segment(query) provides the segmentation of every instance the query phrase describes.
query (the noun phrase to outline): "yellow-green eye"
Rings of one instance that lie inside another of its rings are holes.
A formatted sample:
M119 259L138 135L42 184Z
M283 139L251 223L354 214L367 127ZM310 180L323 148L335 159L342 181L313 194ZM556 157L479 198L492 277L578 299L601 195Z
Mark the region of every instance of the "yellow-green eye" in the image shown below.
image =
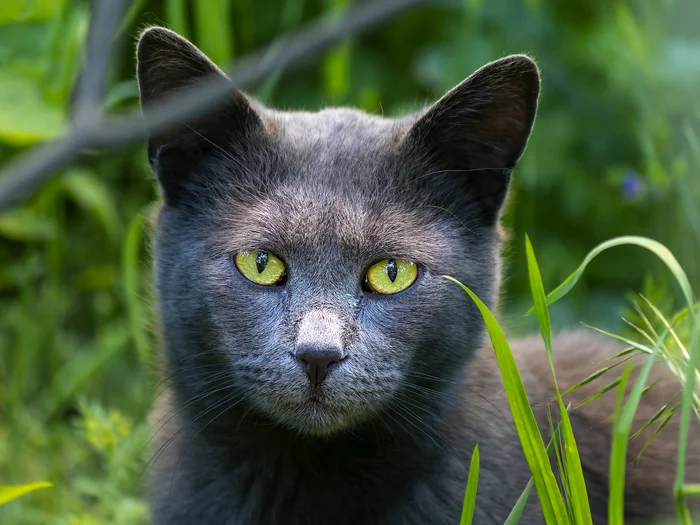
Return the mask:
M253 249L238 252L235 257L235 263L241 274L251 281L257 284L269 286L280 284L286 275L284 263L277 257L267 252Z
M384 259L374 264L368 269L366 277L366 283L372 291L383 294L393 294L404 290L414 283L418 275L418 268L416 264L410 261L402 259Z

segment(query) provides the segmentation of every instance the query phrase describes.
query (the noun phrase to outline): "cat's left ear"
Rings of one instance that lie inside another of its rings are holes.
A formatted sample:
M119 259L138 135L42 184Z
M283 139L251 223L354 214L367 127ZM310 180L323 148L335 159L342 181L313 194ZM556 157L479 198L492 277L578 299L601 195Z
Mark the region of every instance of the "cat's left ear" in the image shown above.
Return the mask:
M189 41L170 30L160 27L152 27L142 32L137 47L137 76L143 112L147 118L158 103L206 81L218 82L225 93L217 106L196 117L179 121L166 130L148 137L148 157L159 179L167 203L174 204L187 198L195 189L208 187L208 181L200 174L203 161L211 152L233 158L235 152L251 144L259 144L265 137L264 125L258 112L251 101L235 87L229 78L217 66Z
M535 117L539 92L540 80L538 68L528 56L512 55L485 65L445 95L417 119L406 136L406 144L415 152L429 159L431 165L453 175L451 179L458 178L469 201L477 201L488 218L495 220L505 197L511 172L524 151Z

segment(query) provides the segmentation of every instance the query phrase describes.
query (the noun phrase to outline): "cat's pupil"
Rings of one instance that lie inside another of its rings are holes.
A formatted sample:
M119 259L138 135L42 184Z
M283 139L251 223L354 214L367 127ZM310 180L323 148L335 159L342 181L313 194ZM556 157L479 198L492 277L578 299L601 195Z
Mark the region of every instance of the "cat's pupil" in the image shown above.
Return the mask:
M395 282L398 273L397 264L395 259L390 259L387 263L385 268L388 276L392 283Z
M268 253L260 251L257 256L256 261L256 266L259 273L263 273L263 272L267 266L269 259Z

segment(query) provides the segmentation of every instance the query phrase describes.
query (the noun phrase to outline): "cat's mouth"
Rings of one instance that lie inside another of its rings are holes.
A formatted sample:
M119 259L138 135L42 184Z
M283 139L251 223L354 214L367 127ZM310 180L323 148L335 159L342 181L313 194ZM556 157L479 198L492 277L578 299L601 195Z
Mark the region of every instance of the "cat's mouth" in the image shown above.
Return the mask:
M363 416L366 411L366 407L362 407L353 403L342 402L326 392L323 386L309 386L305 393L297 396L273 399L269 408L276 419L297 431L307 434L316 435L327 435L353 427Z

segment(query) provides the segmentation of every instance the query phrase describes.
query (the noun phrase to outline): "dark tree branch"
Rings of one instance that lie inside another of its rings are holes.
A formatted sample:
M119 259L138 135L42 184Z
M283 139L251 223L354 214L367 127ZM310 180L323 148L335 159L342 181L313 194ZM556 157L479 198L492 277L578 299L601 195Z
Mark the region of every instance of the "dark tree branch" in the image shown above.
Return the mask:
M76 90L76 101L74 111L74 119L76 128L87 122L98 120L101 116L101 102L107 90L109 69L111 65L115 49L115 36L127 7L132 1L118 0L93 0L93 11L87 41L85 66Z
M97 117L93 119L82 118L76 121L72 133L67 137L52 143L34 148L11 162L0 174L0 211L7 208L20 197L35 189L62 167L73 160L86 148L112 148L143 139L150 133L161 131L181 120L198 116L212 109L228 91L219 82L206 82L154 107L147 122L138 114L117 119ZM441 0L368 0L348 10L344 15L323 18L290 37L282 37L263 50L237 62L238 66L228 74L235 85L242 89L251 88L272 74L297 65L351 36L372 28L414 7L441 2ZM94 95L103 93L103 80L107 65L96 52L90 54L94 64L86 70L86 83L80 91L80 97L88 97L83 101L92 104ZM111 31L107 33L95 30L96 48L106 53L116 28L109 20ZM101 0L101 4L122 3L116 0ZM95 111L94 107L85 105L86 111ZM96 14L95 23L103 19Z

